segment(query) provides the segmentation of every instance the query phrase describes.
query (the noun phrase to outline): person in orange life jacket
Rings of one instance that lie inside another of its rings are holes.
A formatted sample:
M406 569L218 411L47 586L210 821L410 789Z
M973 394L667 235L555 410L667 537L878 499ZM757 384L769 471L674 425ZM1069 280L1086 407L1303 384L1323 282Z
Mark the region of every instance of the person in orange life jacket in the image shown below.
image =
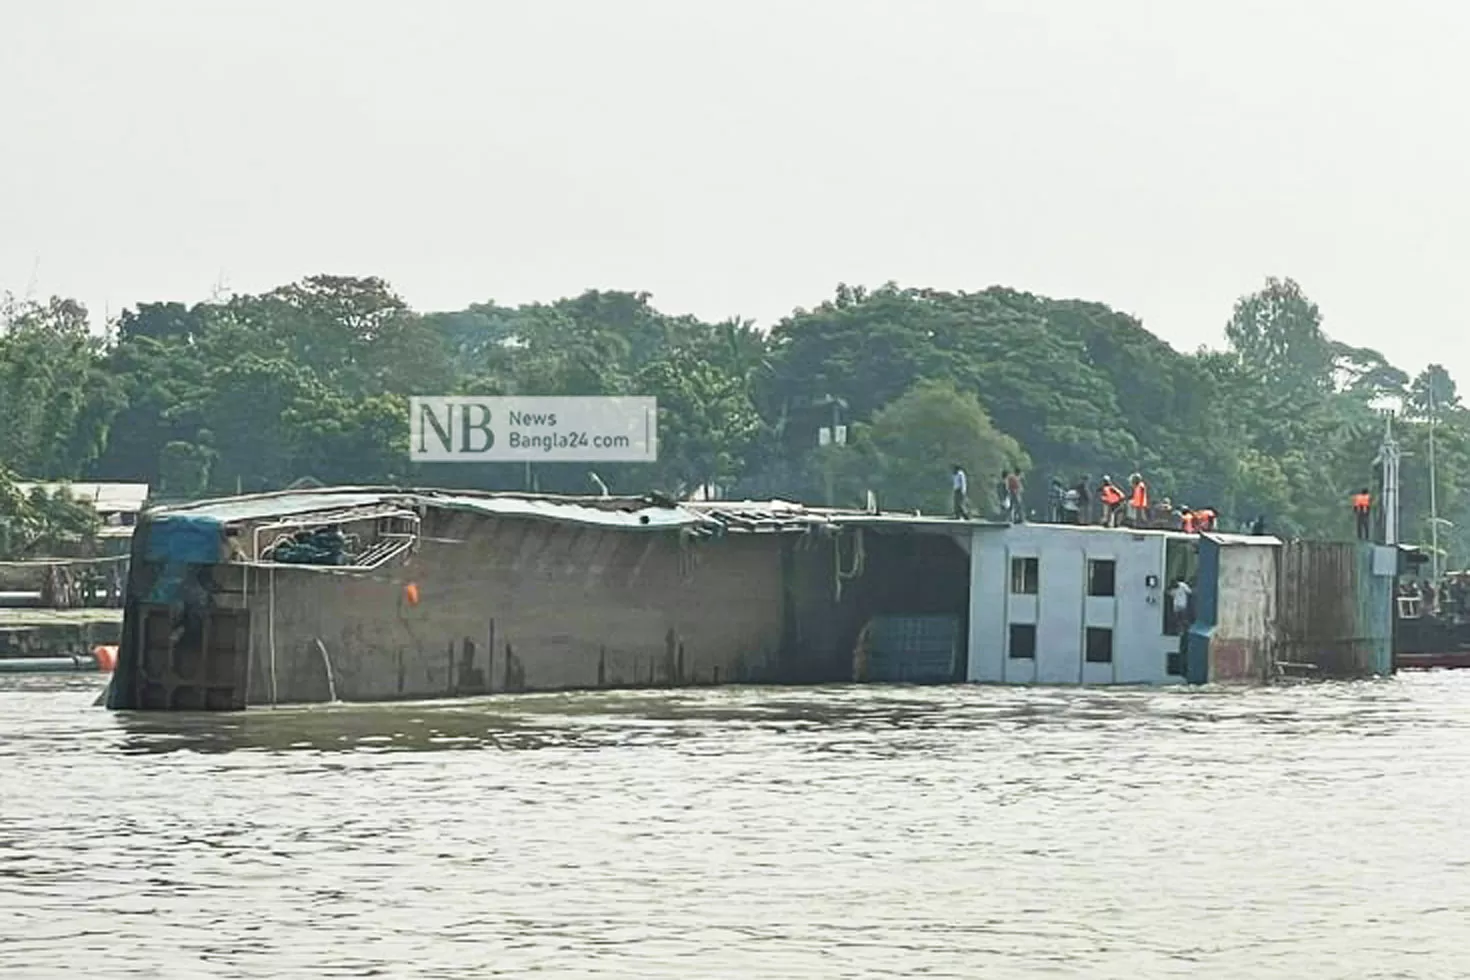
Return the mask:
M1201 532L1211 532L1215 530L1216 520L1216 512L1211 508L1207 507L1195 510L1194 513L1197 530Z
M1185 533L1192 534L1197 532L1197 520L1193 511L1186 507L1181 509L1180 514L1180 529Z
M1356 518L1357 536L1360 540L1368 540L1370 536L1370 518L1372 503L1371 494L1365 486L1352 496L1352 506Z
M1147 527L1149 522L1149 502L1147 486L1140 474L1134 473L1129 478L1131 491L1128 501L1128 508L1127 513L1129 525L1136 528Z
M1102 479L1099 489L1099 496L1103 509L1103 525L1109 527L1117 526L1119 509L1125 498L1121 490L1105 475Z

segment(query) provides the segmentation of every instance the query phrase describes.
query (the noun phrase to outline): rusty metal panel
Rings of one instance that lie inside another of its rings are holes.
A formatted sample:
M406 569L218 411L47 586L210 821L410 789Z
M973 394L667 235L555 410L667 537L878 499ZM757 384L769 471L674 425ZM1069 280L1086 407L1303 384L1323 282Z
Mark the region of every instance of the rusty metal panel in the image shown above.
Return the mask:
M1286 664L1311 666L1313 676L1332 678L1363 677L1383 672L1383 650L1387 641L1383 619L1372 612L1383 587L1379 578L1371 573L1372 547L1354 542L1293 541L1280 550L1277 643L1278 659Z

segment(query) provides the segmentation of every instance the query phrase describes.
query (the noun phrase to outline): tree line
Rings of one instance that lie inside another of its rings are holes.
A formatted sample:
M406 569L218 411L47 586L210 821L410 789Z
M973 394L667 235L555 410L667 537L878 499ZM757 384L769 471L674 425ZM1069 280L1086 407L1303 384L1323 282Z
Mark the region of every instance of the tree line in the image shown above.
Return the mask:
M660 403L658 463L597 466L597 477L615 493L684 493L710 485L724 494L861 505L871 490L884 508L947 513L950 463L965 465L978 503L1003 469L1020 467L1027 476L1026 505L1043 513L1049 480L1145 473L1154 493L1246 523L1261 515L1277 534L1341 537L1351 534L1350 493L1374 481L1373 461L1385 426L1377 407L1394 399L1404 406L1396 431L1405 451L1402 517L1407 538L1429 540L1428 438L1434 429L1442 546L1463 557L1470 472L1470 418L1447 371L1436 364L1412 378L1376 350L1337 343L1323 330L1321 311L1291 279L1270 279L1228 311L1226 349L1180 352L1147 331L1136 318L1096 302L1053 299L999 287L976 292L840 285L829 300L787 316L767 332L740 318L714 322L660 312L644 293L589 291L576 297L512 307L489 301L451 312L415 312L380 278L316 276L257 295L234 295L199 303L149 302L123 312L101 336L89 330L87 310L71 299L7 300L0 309L0 398L9 418L0 431L0 509L20 507L2 488L13 479L147 481L164 500L282 488L298 480L588 493L597 490L587 464L410 464L407 399L416 394L543 395L654 395ZM844 426L846 441L821 443L819 432Z

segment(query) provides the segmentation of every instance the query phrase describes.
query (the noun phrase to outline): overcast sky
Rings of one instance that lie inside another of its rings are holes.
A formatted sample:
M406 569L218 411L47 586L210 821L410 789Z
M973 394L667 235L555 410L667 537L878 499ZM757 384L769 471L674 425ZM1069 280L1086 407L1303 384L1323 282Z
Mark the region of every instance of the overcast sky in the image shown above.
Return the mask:
M383 275L419 309L557 298L590 287L647 290L666 311L772 320L828 297L838 281L978 289L992 284L1102 301L1134 314L1180 349L1219 343L1233 301L1272 274L1295 277L1321 306L1333 337L1379 348L1410 371L1440 359L1469 387L1470 135L1470 4L1405 0L1389 6L1353 0L1045 0L503 0L174 0L0 0L0 291L79 296L98 312L156 299L202 300L217 286L252 292L318 272Z

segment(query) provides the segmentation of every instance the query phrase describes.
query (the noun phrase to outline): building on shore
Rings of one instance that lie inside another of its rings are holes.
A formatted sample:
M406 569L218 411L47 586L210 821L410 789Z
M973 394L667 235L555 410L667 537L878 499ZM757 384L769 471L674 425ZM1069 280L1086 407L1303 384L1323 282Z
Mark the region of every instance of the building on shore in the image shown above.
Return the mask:
M24 482L16 485L20 493L29 494L38 488L49 495L65 490L76 500L90 504L102 522L97 536L104 549L109 542L122 541L124 549L140 514L144 509L150 495L150 485L145 483L120 483L112 482L96 483Z
M744 683L977 682L1020 684L1139 684L1267 682L1287 669L1333 677L1388 673L1392 572L1384 579L1374 545L1284 544L1274 538L1049 525L1014 525L814 508L784 502L674 501L658 498L588 498L369 488L323 488L215 500L145 512L134 536L121 649L108 704L116 709L231 710L251 705L460 697L509 692ZM1173 617L1168 587L1179 578L1194 579L1193 616Z
M39 491L51 496L62 490L95 509L101 523L94 537L68 539L52 543L45 553L33 553L11 560L0 560L0 659L87 656L98 646L118 644L131 535L149 497L150 485L135 483L100 483L22 482L15 485L25 496Z

